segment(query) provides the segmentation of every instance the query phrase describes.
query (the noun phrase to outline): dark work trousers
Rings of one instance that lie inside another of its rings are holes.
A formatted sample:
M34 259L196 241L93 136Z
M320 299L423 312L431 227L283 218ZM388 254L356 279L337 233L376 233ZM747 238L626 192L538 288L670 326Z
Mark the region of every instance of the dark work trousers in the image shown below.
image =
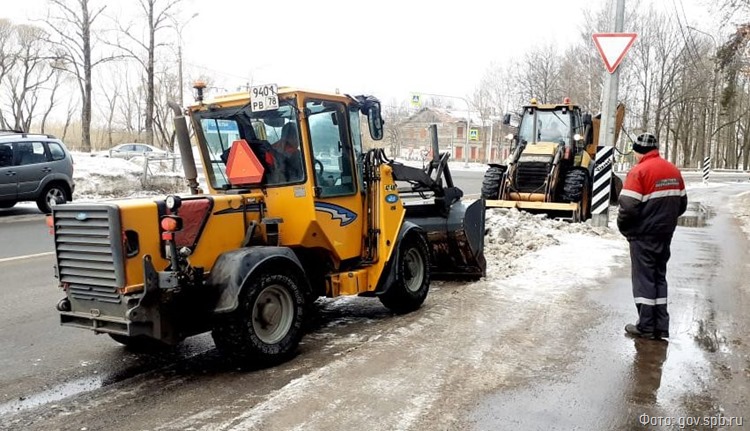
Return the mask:
M648 333L658 332L668 336L669 324L669 315L667 309L667 286L666 275L667 263L671 255L670 251L671 237L665 238L645 238L633 239L629 241L631 261L631 268L633 295L640 319L636 325L641 332Z

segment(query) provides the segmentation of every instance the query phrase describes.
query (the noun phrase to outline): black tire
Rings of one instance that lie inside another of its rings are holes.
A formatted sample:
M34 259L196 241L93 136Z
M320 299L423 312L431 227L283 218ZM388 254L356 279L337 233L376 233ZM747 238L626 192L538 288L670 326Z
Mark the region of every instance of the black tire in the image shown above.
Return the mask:
M617 205L619 201L619 196L622 190L623 186L623 182L618 176L613 174L612 176L610 192L610 204Z
M253 281L249 285L244 287L239 299L239 306L235 311L217 320L212 331L212 336L218 350L232 361L243 364L269 366L284 362L293 356L304 333L304 322L306 317L307 295L302 287L302 283L293 274L268 271L252 277Z
M585 170L575 169L566 173L561 194L561 200L569 202L575 202L580 204L580 209L578 217L579 221L585 221L591 217L591 209L592 193L589 175Z
M143 336L136 336L132 337L116 334L108 334L113 340L125 346L129 350L137 352L157 352L170 350L171 346L158 340Z
M588 175L584 170L575 169L566 173L564 178L563 187L561 195L561 199L568 202L580 202L582 198Z
M419 309L428 294L430 282L430 265L428 244L421 234L408 234L399 245L399 252L397 264L397 275L396 279L386 292L379 296L381 303L396 314L403 314Z
M498 199L502 180L506 169L504 166L490 166L484 175L481 191L481 197L485 199L494 200Z
M50 201L58 197L62 197L67 201L71 199L65 187L60 184L56 183L52 183L45 187L43 191L39 196L36 201L37 206L40 211L46 214L51 214L51 208Z

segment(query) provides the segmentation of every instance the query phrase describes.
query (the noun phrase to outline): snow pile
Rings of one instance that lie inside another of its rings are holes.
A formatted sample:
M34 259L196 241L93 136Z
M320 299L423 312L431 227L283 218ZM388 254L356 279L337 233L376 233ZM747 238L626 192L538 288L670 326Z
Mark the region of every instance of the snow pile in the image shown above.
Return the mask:
M750 192L744 192L734 197L730 204L730 210L740 223L742 229L749 238L750 236Z
M73 153L74 171L73 178L76 186L74 197L74 201L127 197L148 196L185 191L181 173L171 170L171 161L149 161L148 168L144 177L143 159L139 164L124 159L104 157L96 157L86 153Z
M591 247L609 249L608 254L620 254L626 243L615 227L613 219L616 214L616 208L611 210L610 227L596 227L591 225L591 221L584 223L572 223L550 219L543 215L534 215L514 209L494 209L487 212L486 227L489 231L485 237L485 254L487 262L487 280L492 281L503 279L529 268L530 260L520 258L552 246L564 246L569 249L553 262L549 260L549 256L540 259L541 267L549 267L560 274L560 270L575 272L588 265L586 259L592 254Z

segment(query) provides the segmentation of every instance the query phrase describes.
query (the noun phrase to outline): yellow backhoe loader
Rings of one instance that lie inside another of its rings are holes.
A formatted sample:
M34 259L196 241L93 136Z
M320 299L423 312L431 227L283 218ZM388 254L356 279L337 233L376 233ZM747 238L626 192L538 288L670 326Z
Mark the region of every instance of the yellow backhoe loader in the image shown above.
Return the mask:
M435 158L424 171L387 160L382 150L362 150L360 123L364 117L373 140L382 139L383 131L379 100L369 96L352 96L269 86L252 87L252 91L205 99L203 84L196 84L197 103L185 110L173 104L176 133L190 193L159 198L56 205L49 220L54 236L59 284L66 296L57 304L62 324L108 334L118 342L140 348L174 344L191 335L211 331L218 350L235 359L270 365L290 358L302 337L308 308L319 296L359 295L376 297L393 312L402 313L418 309L426 298L432 278L442 276L478 278L484 275L484 200L462 201L462 191L452 184L445 154ZM205 194L200 188L185 117L191 121L208 188ZM407 192L430 197L413 204L402 199Z
M593 177L599 130L599 118L593 118L590 114L582 113L579 107L566 98L562 104L540 104L534 100L523 108L517 135L513 137L515 147L505 165L491 164L485 174L482 187L482 197L486 199L486 207L514 208L535 213L543 213L552 217L576 222L583 221L591 217ZM610 201L616 202L623 182L613 174L611 185ZM624 116L624 105L619 105L617 111L616 141ZM511 115L505 115L504 123L509 124Z

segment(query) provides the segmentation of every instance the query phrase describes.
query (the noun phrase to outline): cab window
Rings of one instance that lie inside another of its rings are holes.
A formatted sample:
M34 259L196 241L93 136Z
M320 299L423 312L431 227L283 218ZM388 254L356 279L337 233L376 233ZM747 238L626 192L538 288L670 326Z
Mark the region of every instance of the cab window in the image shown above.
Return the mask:
M320 192L319 197L327 197L351 195L356 192L355 173L352 158L349 131L347 127L348 113L345 105L341 103L326 101L308 100L305 105L307 111L313 155L313 166L316 184Z
M209 161L210 167L207 176L215 189L227 189L232 187L226 175L226 165L232 145L237 140L244 139L248 144L264 168L263 184L267 186L278 186L304 182L305 178L302 149L299 144L300 140L297 119L297 112L294 99L282 100L278 109L268 111L252 112L249 107L216 109L197 113L201 132L207 144L205 159Z

